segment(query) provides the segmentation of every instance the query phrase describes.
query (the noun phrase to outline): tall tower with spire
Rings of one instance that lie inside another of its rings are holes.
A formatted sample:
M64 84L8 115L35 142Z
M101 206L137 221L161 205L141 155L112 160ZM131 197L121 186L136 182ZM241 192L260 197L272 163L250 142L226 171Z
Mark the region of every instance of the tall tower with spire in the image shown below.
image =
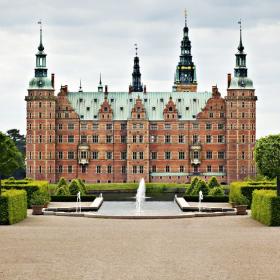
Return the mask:
M189 29L187 25L187 14L185 9L185 25L183 31L183 39L181 42L181 49L180 60L176 68L173 90L173 91L182 92L188 91L191 92L196 92L197 90L196 69L194 64L192 60L191 49L191 42L188 35Z
M253 85L253 81L248 76L248 71L246 65L246 55L242 40L242 30L241 21L239 21L240 29L240 37L236 55L236 64L234 70L234 76L232 79L230 74L228 74L228 86L226 99L226 115L227 113L226 124L227 150L227 178L228 182L239 180L242 180L246 177L254 177L256 173L255 164L253 157L253 153L256 139L256 103L257 99Z
M40 40L37 53L36 54L36 64L34 76L29 83L28 94L25 98L27 105L26 109L27 111L27 131L26 135L27 140L26 149L27 164L26 169L27 177L40 180L47 180L51 182L56 182L55 171L55 143L56 139L55 121L56 99L54 95L54 74L50 80L48 77L48 71L46 61L46 54L44 50L42 35L42 24L40 20Z
M129 91L132 92L143 92L143 86L141 82L141 75L139 62L138 51L138 47L136 43L135 45L135 52L134 63L132 77L132 84L129 88Z

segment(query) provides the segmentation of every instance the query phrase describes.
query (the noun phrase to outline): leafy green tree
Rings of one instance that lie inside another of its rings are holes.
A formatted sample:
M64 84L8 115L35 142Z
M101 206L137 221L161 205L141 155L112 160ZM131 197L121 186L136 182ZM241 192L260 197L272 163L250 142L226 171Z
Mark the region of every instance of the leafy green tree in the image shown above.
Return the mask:
M195 188L197 184L200 179L197 177L193 177L191 181L191 182L190 186L186 189L186 194L188 195L192 195L192 193Z
M260 138L256 143L255 150L254 154L258 170L262 175L266 176L271 179L277 178L277 195L280 196L280 134L275 135L271 135L264 137Z
M200 190L201 192L202 190L203 195L206 195L204 196L208 195L209 191L209 189L206 182L203 180L198 180L198 181L194 189L191 194L192 195L198 195Z
M0 132L0 196L1 194L1 177L2 175L6 176L10 176L15 170L23 166L23 159L22 155L17 148L14 143L10 138L10 137Z
M211 189L215 187L219 187L220 186L219 182L218 182L216 177L212 176L214 177L211 177L208 183L208 187Z
M81 188L79 183L78 180L74 179L75 180L72 180L69 186L69 191L71 195L77 195L77 194L80 190L81 195L85 194L84 193L83 189Z
M57 189L58 188L62 186L68 186L68 185L64 177L61 177L57 185Z

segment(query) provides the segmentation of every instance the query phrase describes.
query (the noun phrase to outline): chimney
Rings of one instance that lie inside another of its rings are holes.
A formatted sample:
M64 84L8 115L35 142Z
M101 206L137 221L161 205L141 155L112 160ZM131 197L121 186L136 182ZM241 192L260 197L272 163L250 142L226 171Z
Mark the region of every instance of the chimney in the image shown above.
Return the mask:
M53 72L51 75L51 82L53 89L55 85L55 75Z
M217 85L213 86L212 87L212 96L215 97L220 97L220 93L219 93Z
M61 88L60 91L58 95L61 96L66 96L68 92L68 86L67 85L63 86L61 84Z
M132 87L133 86L129 85L129 93L133 92L132 91Z
M146 93L146 85L144 85L144 93Z
M105 85L105 94L108 94L108 87L109 86Z
M228 89L230 87L231 81L231 75L229 72L227 75L227 79Z

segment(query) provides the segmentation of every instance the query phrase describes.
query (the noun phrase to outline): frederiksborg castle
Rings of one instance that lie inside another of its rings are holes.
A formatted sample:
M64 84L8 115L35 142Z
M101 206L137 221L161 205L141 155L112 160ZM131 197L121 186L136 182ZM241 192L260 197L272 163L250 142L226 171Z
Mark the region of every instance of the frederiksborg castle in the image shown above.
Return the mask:
M29 83L28 92L26 97L27 145L27 176L36 179L41 179L56 182L61 176L67 179L80 178L90 183L137 182L142 178L149 182L170 182L185 183L190 181L193 176L199 176L205 179L215 175L221 183L229 183L235 180L241 180L248 176L254 176L256 171L253 156L256 134L256 98L252 80L247 75L246 59L240 27L240 40L235 56L236 64L233 75L227 74L227 91L225 97L221 96L217 86L212 86L212 92L197 92L196 66L193 61L188 26L184 24L180 55L171 92L151 92L141 83L140 63L137 51L134 60L132 82L127 92L113 92L100 80L96 91L84 92L80 86L79 92L74 92L66 86L62 86L56 94L54 74L49 78L46 60L46 55L42 40L42 29L40 29L40 41L36 58L35 74Z

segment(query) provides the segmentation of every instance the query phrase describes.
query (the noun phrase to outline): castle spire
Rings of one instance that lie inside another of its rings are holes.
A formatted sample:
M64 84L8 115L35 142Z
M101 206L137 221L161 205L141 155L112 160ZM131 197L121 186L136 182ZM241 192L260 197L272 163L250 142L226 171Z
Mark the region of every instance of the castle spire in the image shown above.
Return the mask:
M79 92L83 92L81 79L80 78L79 88Z
M100 75L100 76L98 88L98 92L103 92L103 88L101 76L101 72Z
M185 8L184 14L185 20L185 24L183 30L183 38L181 42L181 50L180 59L176 69L176 73L174 82L173 91L189 91L196 92L197 89L196 72L195 66L192 60L191 49L191 42L189 38L189 33L188 35L189 29L187 23L187 12Z
M242 43L242 27L241 18L240 21L238 23L240 26L240 39L238 48L239 52L243 52L244 48L244 47Z
M38 21L38 23L40 26L40 42L38 48L39 51L42 52L44 51L44 47L42 41L42 21L40 21L42 20Z
M141 92L143 91L143 87L141 83L141 77L139 61L138 52L138 47L136 43L135 45L135 52L134 63L132 77L132 82L131 91L136 92Z

